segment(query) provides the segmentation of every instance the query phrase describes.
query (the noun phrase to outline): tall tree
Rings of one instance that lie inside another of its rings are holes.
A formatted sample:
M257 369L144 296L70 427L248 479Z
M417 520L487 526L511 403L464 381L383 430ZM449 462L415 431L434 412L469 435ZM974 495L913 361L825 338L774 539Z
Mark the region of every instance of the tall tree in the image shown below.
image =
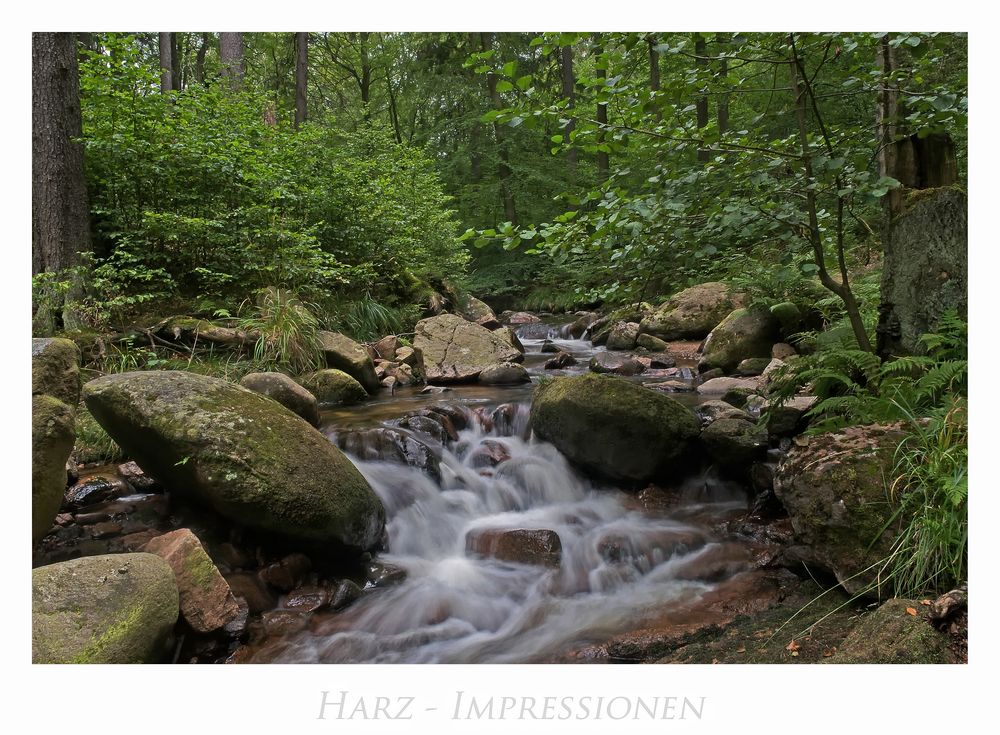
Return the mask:
M158 35L159 55L160 73L160 88L162 93L166 94L174 89L174 50L175 48L174 33L168 33L160 32Z
M307 118L308 42L308 32L296 32L295 37L296 65L295 70L295 127L298 128Z
M223 75L229 78L232 89L237 90L242 88L245 73L244 60L244 51L243 34L239 32L223 32L219 34L220 46L220 57Z
M32 273L63 274L81 264L80 253L90 252L91 244L83 149L79 140L82 134L77 46L76 35L71 33L33 33L32 42ZM79 328L81 324L73 305L82 293L82 284L78 274L71 274L69 291L49 290L36 306L35 325L40 333L50 333L60 319L65 330Z
M697 127L701 130L708 126L709 119L708 98L703 89L695 99ZM694 38L695 65L701 72L707 67L706 44L704 37L701 33L695 32ZM700 145L697 151L697 160L702 163L708 162L710 156L708 148Z
M201 42L197 51L195 61L194 74L196 81L200 84L204 84L205 80L205 62L209 41L209 33L201 33Z
M725 134L729 128L729 91L722 91L719 95L717 102L717 115L718 131L720 135ZM719 52L716 77L725 85L728 74L728 61L726 56L721 52ZM719 33L716 36L716 43L722 48L727 42L725 34Z
M575 77L573 67L573 45L562 46L561 55L561 69L562 95L568 102L568 113L569 121L565 128L565 140L569 143L571 135L575 128L576 122L573 112L576 106L575 83ZM568 166L571 179L575 178L578 161L578 150L573 146L569 146L566 152Z

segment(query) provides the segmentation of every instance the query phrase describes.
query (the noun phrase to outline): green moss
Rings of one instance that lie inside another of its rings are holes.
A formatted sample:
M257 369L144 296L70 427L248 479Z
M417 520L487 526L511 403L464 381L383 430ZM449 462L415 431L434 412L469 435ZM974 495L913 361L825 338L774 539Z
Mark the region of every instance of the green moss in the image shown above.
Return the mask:
M91 642L81 651L68 662L76 664L108 663L108 649L115 649L134 635L135 629L145 621L145 607L142 603L126 610L123 616L103 632L92 637Z
M219 573L215 565L207 554L200 547L194 546L186 554L184 560L184 568L192 581L197 587L206 592L211 591L217 581Z

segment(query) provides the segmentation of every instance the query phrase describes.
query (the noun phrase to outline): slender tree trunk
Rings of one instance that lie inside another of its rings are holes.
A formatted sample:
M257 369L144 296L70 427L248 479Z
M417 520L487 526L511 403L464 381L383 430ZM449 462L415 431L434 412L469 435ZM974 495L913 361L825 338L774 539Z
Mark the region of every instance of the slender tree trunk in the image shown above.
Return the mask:
M361 69L360 77L358 81L360 90L363 107L363 116L366 121L370 119L371 114L370 107L372 70L368 42L370 34L366 31L358 34Z
M512 172L509 162L509 153L503 128L495 121L493 125L495 139L497 144L499 162L498 167L499 185L506 220L516 224L518 222L515 201L511 185ZM491 72L487 76L487 85L493 109L502 109L503 105L497 87L497 76ZM485 51L492 47L492 36L487 32L480 34L481 51Z
M723 92L718 96L717 103L717 118L718 128L720 136L726 133L729 127L729 92ZM725 86L728 73L728 61L725 57L719 59L716 76ZM721 46L728 42L724 34L720 33L716 35L716 42Z
M561 68L562 90L562 96L568 100L568 114L569 122L564 129L564 142L569 146L566 152L570 179L575 181L578 165L578 151L575 146L571 146L571 137L576 125L576 120L573 114L576 105L575 78L573 67L573 47L568 45L562 48Z
M196 81L200 84L204 84L205 80L205 73L204 68L206 55L209 42L209 33L202 33L201 44L196 55L194 73Z
M182 71L181 60L178 45L177 33L174 32L169 34L171 60L172 68L171 78L174 91L181 91L182 87Z
M239 91L242 87L245 73L244 62L243 33L239 32L223 32L219 34L220 46L220 56L223 76L228 77L231 89Z
M174 89L174 84L173 80L174 68L173 56L175 45L173 38L174 33L165 33L161 32L158 35L161 93L166 94Z
M659 54L656 49L657 42L654 36L647 37L649 59L650 79L650 86L651 92L656 93L660 91L660 79ZM656 118L660 118L659 111Z
M84 292L80 273L66 274L66 270L78 267L81 263L80 254L91 252L91 244L83 149L79 139L83 135L79 93L77 37L72 33L34 33L32 39L32 274L53 273L70 280L70 289L64 294L55 289L41 296L33 321L37 334L51 333L61 319L63 329L75 329L82 326L75 305Z
M607 75L606 65L600 58L603 54L603 47L600 33L595 33L594 38L594 52L597 63L597 78L606 79ZM605 129L608 123L607 104L599 103L596 110L596 118L599 125L598 145L605 145ZM609 177L609 156L607 152L599 150L597 154L597 169L598 183L603 184Z
M703 129L708 126L709 118L708 99L705 94L701 94L695 99L697 128ZM701 73L707 66L707 61L703 58L706 54L706 45L704 37L701 33L694 33L694 52L696 56L695 63ZM697 160L702 163L707 163L710 158L710 151L704 147L699 147L697 151Z
M392 83L391 68L386 67L386 76L385 74L389 104L389 109L390 121L392 125L396 142L402 144L402 136L395 90Z
M308 32L296 32L295 37L296 65L295 70L295 118L294 122L296 130L307 118L308 44Z

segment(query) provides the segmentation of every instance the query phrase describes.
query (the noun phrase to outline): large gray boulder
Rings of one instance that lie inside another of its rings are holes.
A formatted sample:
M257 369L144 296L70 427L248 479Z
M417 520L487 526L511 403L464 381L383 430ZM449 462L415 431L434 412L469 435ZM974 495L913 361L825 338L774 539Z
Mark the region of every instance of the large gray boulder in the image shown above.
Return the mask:
M901 519L894 519L895 506L889 499L889 488L896 449L904 434L899 426L870 425L845 428L840 431L800 437L778 466L774 481L774 492L787 511L798 543L803 545L809 560L833 573L845 589L853 595L875 584L880 562L887 558L897 536Z
M365 401L368 395L364 387L348 373L340 370L331 368L312 372L299 376L298 381L304 389L310 392L320 406L327 407L356 404Z
M734 371L740 362L748 358L770 357L773 344L779 339L779 322L767 307L762 305L755 305L748 308L741 308L733 311L711 331L705 341L699 367L702 372L716 368L729 372Z
M79 402L80 388L80 375L79 371L80 351L73 341L62 338L32 338L32 395L43 394L53 396L74 409Z
M877 336L878 352L884 356L919 353L922 349L919 339L922 334L934 331L942 314L952 309L964 318L967 314L968 294L968 205L966 194L956 187L912 191L905 198L903 211L894 217L886 240Z
M667 340L690 339L702 339L733 310L743 305L745 297L734 291L726 284L719 282L710 282L691 287L679 292L642 319L639 326L642 332Z
M271 372L249 373L239 381L242 386L275 400L307 421L314 426L319 426L319 411L316 397L308 390L283 373Z
M32 399L32 540L37 541L49 531L62 503L67 483L66 463L74 446L75 436L73 410L65 403L50 395L34 395Z
M324 436L280 404L240 386L219 379L177 371L145 371L106 376L87 383L83 392L88 409L114 440L147 472L176 494L204 502L230 520L254 529L309 541L338 544L354 549L371 549L380 542L385 518L383 505L355 466Z
M373 394L377 392L380 386L380 382L375 372L374 364L366 348L361 344L338 332L318 331L317 335L327 367L343 371L359 382L367 392Z
M144 663L160 661L165 653L165 645L178 618L179 596L173 572L167 562L154 554L133 553L84 557L37 568L32 571L32 663Z
M534 394L531 412L531 424L536 435L552 443L571 461L586 470L613 480L644 482L667 473L684 459L699 434L700 422L692 411L674 399L617 377L587 374L579 377L556 378L540 385Z
M414 347L423 353L426 380L430 383L450 383L476 380L486 368L506 362L520 362L524 356L511 343L483 327L451 314L443 314L419 321L415 329Z

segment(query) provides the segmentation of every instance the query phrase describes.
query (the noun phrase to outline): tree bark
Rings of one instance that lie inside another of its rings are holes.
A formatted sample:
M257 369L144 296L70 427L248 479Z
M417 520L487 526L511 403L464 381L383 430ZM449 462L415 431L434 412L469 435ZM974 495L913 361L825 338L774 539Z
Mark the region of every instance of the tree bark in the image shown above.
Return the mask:
M206 54L209 42L209 33L203 33L200 46L196 55L195 66L194 72L196 81L200 84L204 84L205 80L205 73L204 69Z
M720 136L726 133L729 127L729 92L724 92L718 95L717 104L717 117L718 129ZM728 62L725 57L721 57L721 52L718 64L716 77L725 85L728 73ZM721 46L728 41L722 32L716 35L716 42Z
M171 76L172 82L172 89L175 91L181 91L183 86L182 83L181 59L178 47L178 40L176 31L169 34L170 49L172 72Z
M709 120L708 99L705 94L701 94L695 99L696 113L696 121L698 129L704 129L708 124ZM696 57L695 62L700 71L704 70L707 66L707 60L704 58L706 54L706 45L704 37L701 33L694 33L694 52ZM702 163L708 163L710 156L710 151L705 147L699 147L697 151L697 160Z
M295 70L295 118L294 122L296 130L307 118L308 47L308 32L296 32L295 37L296 65Z
M576 121L572 112L576 107L575 78L573 67L573 51L572 46L562 46L561 65L562 95L568 102L568 114L569 122L564 129L564 140L568 147L566 153L570 179L575 181L578 165L578 151L571 143L571 135L575 129Z
M500 123L493 122L494 134L498 149L498 172L500 192L506 220L515 224L518 222L515 201L510 182L512 175L509 160L509 153L506 138ZM487 74L487 85L493 109L502 109L503 105L497 87L497 79L495 74L491 72ZM480 33L481 50L485 51L492 47L492 35L488 33Z
M161 93L166 94L174 89L174 84L173 80L174 68L173 56L175 44L173 41L173 33L166 33L160 32L158 36L160 75L160 85Z
M229 79L231 89L238 92L242 87L245 73L244 64L243 36L242 32L223 32L219 34L220 48L220 58L222 65L222 74Z
M69 277L71 288L65 293L53 291L44 295L38 303L34 321L39 333L51 333L61 319L63 329L74 329L82 326L74 304L82 297L83 286L78 267L81 263L80 253L91 252L91 246L83 148L79 140L82 134L76 35L71 33L33 33L32 41L32 274L51 273ZM66 270L77 268L76 273L67 274Z
M605 145L605 129L608 122L607 107L606 103L598 103L596 111L596 118L599 126L599 130L597 139L598 145ZM609 177L609 156L607 152L599 150L597 154L597 167L598 183L603 184ZM600 33L595 33L594 38L594 55L598 60L597 77L601 79L607 79L607 70L605 64L599 59L603 54L603 49Z

